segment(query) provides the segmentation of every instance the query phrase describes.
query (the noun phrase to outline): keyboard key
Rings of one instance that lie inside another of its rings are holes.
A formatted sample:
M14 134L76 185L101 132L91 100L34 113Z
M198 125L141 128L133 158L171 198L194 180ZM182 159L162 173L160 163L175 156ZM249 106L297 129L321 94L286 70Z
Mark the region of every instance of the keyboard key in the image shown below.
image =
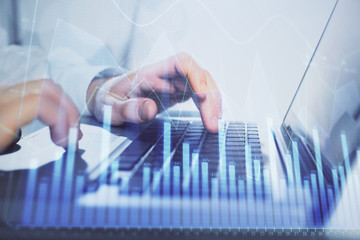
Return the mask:
M257 134L248 134L248 139L259 139L259 135Z
M244 142L240 142L234 141L235 142L230 141L228 142L226 142L226 146L245 146L245 140Z

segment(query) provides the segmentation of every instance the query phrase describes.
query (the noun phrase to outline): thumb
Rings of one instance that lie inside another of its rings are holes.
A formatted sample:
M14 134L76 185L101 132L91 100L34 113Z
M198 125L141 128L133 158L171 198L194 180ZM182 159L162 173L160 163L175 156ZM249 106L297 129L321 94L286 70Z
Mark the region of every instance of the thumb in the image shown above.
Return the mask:
M158 111L156 103L152 99L146 98L133 98L123 101L117 101L113 103L112 116L112 124L117 125L121 124L125 122L137 123L141 123L149 121L155 118Z

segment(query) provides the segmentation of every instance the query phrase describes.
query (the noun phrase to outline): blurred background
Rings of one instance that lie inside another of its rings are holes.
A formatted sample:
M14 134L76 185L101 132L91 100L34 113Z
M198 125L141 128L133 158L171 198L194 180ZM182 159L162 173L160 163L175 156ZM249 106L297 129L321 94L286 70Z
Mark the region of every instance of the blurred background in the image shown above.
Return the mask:
M323 0L223 0L169 0L165 1L153 0L52 0L0 0L0 50L3 56L0 60L0 80L9 83L18 79L23 80L25 72L27 78L42 76L46 70L46 61L57 31L59 19L101 41L118 64L128 69L138 68L149 62L155 61L184 50L192 55L197 61L213 75L223 95L224 114L226 118L248 121L265 119L270 117L280 122L288 107L321 34L335 1ZM194 109L193 101L188 101L185 105L185 109ZM28 63L28 68L19 69Z

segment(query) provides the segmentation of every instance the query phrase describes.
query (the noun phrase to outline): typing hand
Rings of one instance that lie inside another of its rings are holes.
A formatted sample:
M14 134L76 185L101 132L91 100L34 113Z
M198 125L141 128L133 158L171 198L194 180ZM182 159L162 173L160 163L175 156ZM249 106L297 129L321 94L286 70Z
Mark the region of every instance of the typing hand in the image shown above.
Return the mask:
M69 128L78 128L78 140L83 136L79 128L79 115L75 106L62 90L60 86L57 85L50 80L36 80L27 82L24 84L19 84L0 89L0 152L6 148L13 140L16 136L16 133L19 128L29 123L37 117L50 127L51 138L55 144L63 147L67 147L67 139L69 132Z
M133 72L128 73L121 76L108 79L101 79L95 80L90 84L87 95L89 109L92 113L99 121L103 120L104 105L112 105L112 125L119 125L125 122L141 123L154 119L157 113L163 111L167 108L172 106L178 102L182 102L192 97L199 109L201 114L202 120L206 129L211 132L218 132L218 119L221 115L221 96L212 77L209 72L203 69L188 55L183 52L155 64L151 64Z

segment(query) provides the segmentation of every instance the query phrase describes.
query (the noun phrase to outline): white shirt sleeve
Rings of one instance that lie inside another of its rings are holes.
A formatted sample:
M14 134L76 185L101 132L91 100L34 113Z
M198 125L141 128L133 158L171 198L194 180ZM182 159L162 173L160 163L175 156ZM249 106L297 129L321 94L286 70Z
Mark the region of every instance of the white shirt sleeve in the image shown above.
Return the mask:
M79 111L80 115L89 115L86 100L87 91L90 83L99 73L106 69L120 69L115 72L123 72L122 68L120 68L114 58L102 42L91 35L62 20L59 20L56 26L56 30L53 39L51 48L48 59L48 69L49 77L61 86L70 98L73 100Z
M0 28L0 48L4 47L8 45L9 41L8 35L5 29L1 27Z
M50 65L51 65L51 69L49 72L50 77L57 83L62 87L65 92L72 100L75 104L81 116L90 114L87 105L86 99L88 87L92 80L98 73L107 68L107 66L92 66L84 64L85 65L69 66L65 66L59 67L53 60Z
M99 74L106 71L106 74L100 74L104 77L113 76L117 76L125 72L125 70L120 68L113 68L109 66L95 66L87 65L86 63L82 64L65 66L60 63L55 63L58 61L51 60L51 68L49 72L50 76L56 83L60 84L67 95L72 99L76 106L79 112L80 116L91 115L87 107L87 100L86 102L87 92L88 88L92 80L96 77L100 76ZM62 66L58 66L58 64Z

